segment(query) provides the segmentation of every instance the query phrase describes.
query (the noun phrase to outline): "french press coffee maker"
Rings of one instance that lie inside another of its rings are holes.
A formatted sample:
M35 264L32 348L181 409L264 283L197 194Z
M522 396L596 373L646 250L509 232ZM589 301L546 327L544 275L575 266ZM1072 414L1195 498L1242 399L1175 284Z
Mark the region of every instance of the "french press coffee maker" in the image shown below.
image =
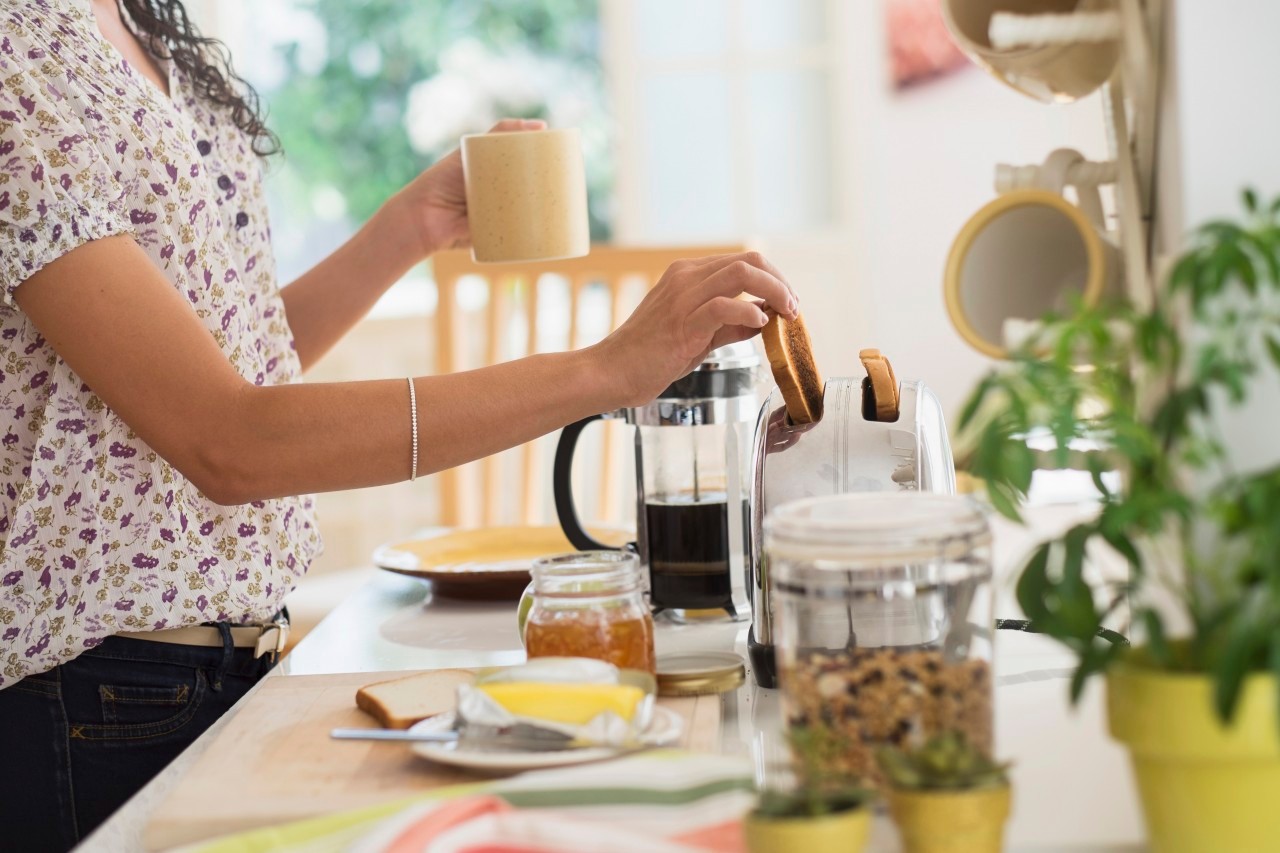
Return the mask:
M592 538L580 524L571 490L572 458L582 429L600 418L620 418L636 427L637 542L627 546L638 551L649 582L650 603L655 613L680 621L747 617L749 604L745 591L749 482L747 478L753 444L751 438L760 405L757 389L758 352L746 342L714 349L694 371L673 383L649 404L586 418L563 428L553 470L555 501L560 524L570 542L581 551L609 549Z

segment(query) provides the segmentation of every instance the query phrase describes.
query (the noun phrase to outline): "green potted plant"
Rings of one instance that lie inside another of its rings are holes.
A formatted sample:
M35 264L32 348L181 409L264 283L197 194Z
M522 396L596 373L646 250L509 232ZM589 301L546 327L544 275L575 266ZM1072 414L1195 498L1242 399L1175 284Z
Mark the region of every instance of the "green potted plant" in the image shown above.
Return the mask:
M968 463L998 511L1015 519L1035 468L1081 466L1091 473L1100 497L1097 515L1036 547L1022 568L1017 587L1018 601L1037 629L1067 644L1079 660L1069 691L1074 702L1089 676L1106 672L1109 730L1130 749L1152 847L1155 851L1280 850L1280 819L1273 816L1280 789L1280 467L1246 471L1235 468L1222 435L1222 414L1263 384L1275 385L1280 353L1280 198L1265 207L1247 190L1244 221L1212 221L1196 231L1150 307L1119 302L1046 319L1040 331L1013 358L981 380L960 417L961 440L973 447ZM1126 580L1090 583L1086 554L1103 542L1129 564ZM1097 637L1105 621L1125 617L1141 638L1132 649ZM1258 426L1277 435L1274 422Z
M786 790L765 790L743 823L749 853L857 853L865 848L870 830L872 792L861 786L860 781L831 773L826 768L832 766L831 755L841 746L832 735L806 727L790 727L788 738L796 765L796 780L794 786Z
M1010 812L1011 790L1006 773L1007 765L994 762L958 732L945 732L934 736L917 749L881 748L877 753L877 760L888 784L889 811L900 832L907 853L998 853L1002 850L1004 827Z

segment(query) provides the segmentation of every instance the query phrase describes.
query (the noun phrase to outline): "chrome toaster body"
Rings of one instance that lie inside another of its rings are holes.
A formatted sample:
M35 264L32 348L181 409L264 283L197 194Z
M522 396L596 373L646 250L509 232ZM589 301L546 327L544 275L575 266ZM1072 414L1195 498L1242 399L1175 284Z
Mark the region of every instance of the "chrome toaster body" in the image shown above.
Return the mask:
M773 627L767 572L762 570L763 521L772 508L796 499L853 492L917 490L950 494L955 492L954 463L941 407L935 395L920 382L901 382L898 420L888 423L867 418L874 413L863 378L837 378L825 383L823 418L813 425L790 425L780 393L775 389L763 405L756 428L750 501L751 515L746 585L751 599L753 622L748 644L758 685L775 687L776 673L773 644Z

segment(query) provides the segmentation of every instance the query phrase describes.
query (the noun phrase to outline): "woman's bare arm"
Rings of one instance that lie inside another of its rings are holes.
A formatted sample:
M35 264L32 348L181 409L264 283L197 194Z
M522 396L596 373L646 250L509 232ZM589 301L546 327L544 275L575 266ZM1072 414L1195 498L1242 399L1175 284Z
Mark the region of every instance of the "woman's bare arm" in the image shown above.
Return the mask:
M402 201L395 198L381 209L348 241L282 290L286 318L295 337L296 350L304 370L309 369L370 311L382 294L426 256L420 233L401 209Z
M386 202L355 236L282 291L287 319L295 337L295 344L303 369L307 370L368 313L379 297L414 265L438 250L470 245L461 154L456 148ZM537 120L504 119L489 132L544 129L546 123Z
M87 243L44 268L15 290L17 303L61 357L122 420L210 499L227 505L272 497L381 484L407 479L410 472L410 416L407 383L399 380L258 387L240 377L189 306L130 236L117 236ZM598 345L577 352L541 355L465 373L416 379L420 436L420 473L438 471L521 443L586 415L648 401L716 346L755 335L766 319L757 303L734 298L744 292L789 316L797 310L793 293L762 257L749 253L675 264L623 327Z

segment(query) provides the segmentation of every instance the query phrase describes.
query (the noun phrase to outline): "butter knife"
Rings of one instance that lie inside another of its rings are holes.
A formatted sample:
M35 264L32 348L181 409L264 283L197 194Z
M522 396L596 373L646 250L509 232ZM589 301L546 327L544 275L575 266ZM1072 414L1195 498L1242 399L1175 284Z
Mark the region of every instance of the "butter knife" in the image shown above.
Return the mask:
M454 730L431 732L415 732L411 730L344 728L334 728L331 732L332 739L455 744L467 749L490 751L556 751L591 747L595 744L565 738L543 737L534 738L506 735L488 736L470 735Z

